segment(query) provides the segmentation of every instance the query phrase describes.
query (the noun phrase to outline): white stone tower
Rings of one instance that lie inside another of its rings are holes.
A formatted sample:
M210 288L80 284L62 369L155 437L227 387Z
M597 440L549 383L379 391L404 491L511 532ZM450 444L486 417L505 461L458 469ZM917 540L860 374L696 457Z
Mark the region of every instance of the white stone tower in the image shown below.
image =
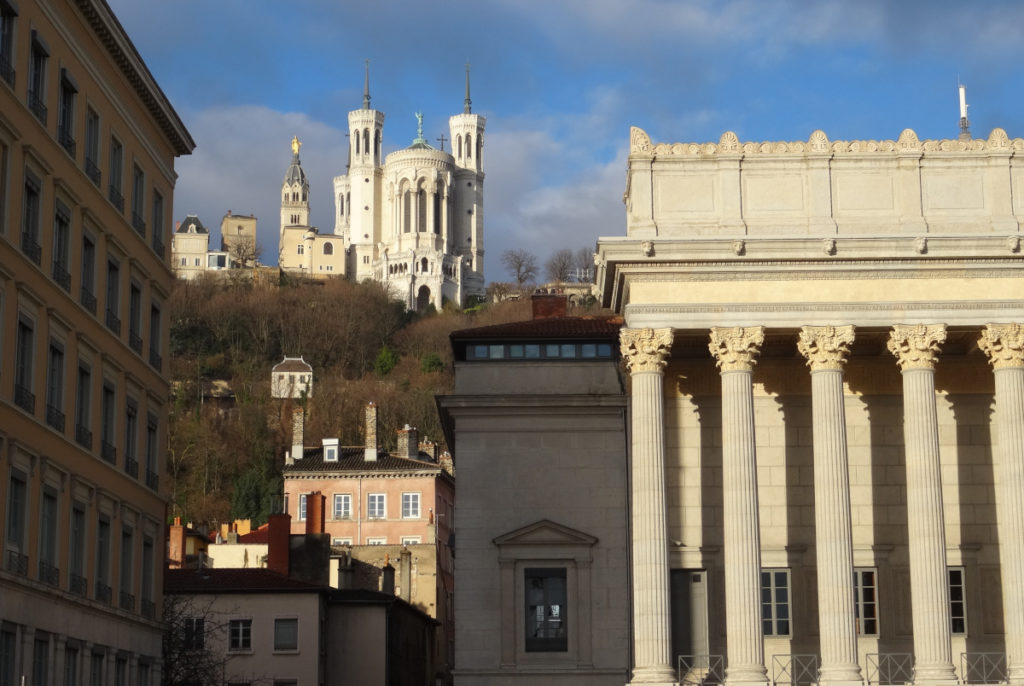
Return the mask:
M483 184L484 180L483 163L484 133L486 118L478 114L473 114L470 93L469 65L467 63L464 108L463 113L452 116L449 121L455 168L455 185L459 191L455 196L453 215L452 247L464 258L462 262L462 290L464 294L484 294L483 267L484 246L483 203Z
M371 108L370 102L368 61L367 59L362 108L350 112L348 116L350 141L349 146L349 167L346 182L338 184L343 177L335 178L335 189L338 200L337 220L344 215L346 227L342 227L334 233L343 233L347 229L347 242L350 246L347 273L356 281L374 277L374 262L376 258L376 246L380 241L382 169L382 155L381 150L384 113ZM341 197L342 192L345 196L343 212Z
M296 135L292 140L291 144L293 155L291 163L287 169L282 187L281 220L281 235L284 236L285 228L293 226L309 226L309 184L301 165L299 154L301 143Z

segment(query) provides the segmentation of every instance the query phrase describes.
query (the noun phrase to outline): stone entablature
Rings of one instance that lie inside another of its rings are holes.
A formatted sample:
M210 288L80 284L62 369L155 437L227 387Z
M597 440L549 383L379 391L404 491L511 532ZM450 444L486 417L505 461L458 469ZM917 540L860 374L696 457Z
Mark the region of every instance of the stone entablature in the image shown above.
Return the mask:
M628 236L635 238L678 236L822 236L909 235L917 239L916 250L922 255L929 249L925 234L1019 234L1024 212L1024 172L1010 160L1024 152L1024 138L1010 139L1002 129L994 129L987 139L951 140L921 140L908 128L895 140L832 141L819 129L807 141L741 142L733 132L724 133L718 143L652 143L643 129L631 129L629 168L626 195ZM743 254L745 246L731 246L735 254ZM823 245L825 255L833 249Z

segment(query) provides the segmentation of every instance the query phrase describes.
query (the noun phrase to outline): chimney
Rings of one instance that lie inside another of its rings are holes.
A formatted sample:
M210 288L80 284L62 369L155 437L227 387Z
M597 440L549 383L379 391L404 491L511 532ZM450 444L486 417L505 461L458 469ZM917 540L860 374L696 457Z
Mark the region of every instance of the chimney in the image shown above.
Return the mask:
M385 558L385 564L382 571L381 588L381 592L391 595L394 595L395 589L395 570L388 560L387 555Z
M397 445L398 443L397 456L409 459L418 459L418 434L417 429L406 424L403 428L398 430Z
M299 460L303 458L304 435L304 410L301 406L293 409L292 426L292 441L291 456L292 460Z
M438 449L437 444L425 437L418 447L419 451L427 454L432 462L437 463L438 459Z
M180 220L175 222L175 230L176 232L180 229L181 223L181 222Z
M291 517L287 514L270 514L268 518L268 540L267 569L285 576L289 576L290 563L289 559L290 547L290 525Z
M532 297L532 315L534 320L557 317L564 317L567 313L567 297L563 294L555 294L535 293Z
M305 534L320 534L324 533L325 516L325 502L326 498L321 492L317 491L307 495L307 502L306 525Z
M365 440L364 461L376 461L378 453L377 430L377 408L372 401L367 404L365 412Z
M441 456L439 460L439 464L443 470L453 476L454 476L454 469L453 458L449 452L445 451Z
M168 568L177 569L183 568L186 554L185 531L185 527L181 525L181 517L174 517L174 524L170 527L168 539Z
M407 602L411 602L411 590L412 568L411 561L412 553L404 546L400 553L399 568L401 598Z

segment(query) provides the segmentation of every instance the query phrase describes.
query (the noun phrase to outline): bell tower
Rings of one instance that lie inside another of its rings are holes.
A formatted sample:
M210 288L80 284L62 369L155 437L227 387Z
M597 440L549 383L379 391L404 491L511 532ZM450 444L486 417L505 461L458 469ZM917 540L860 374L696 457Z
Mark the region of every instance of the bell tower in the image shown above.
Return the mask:
M483 294L483 183L484 179L483 164L485 117L473 113L470 92L470 68L467 63L464 106L463 113L450 117L450 130L455 166L455 205L452 241L456 252L463 256L464 292Z
M372 277L376 243L380 242L382 170L382 134L384 113L371 108L369 81L369 59L366 66L362 107L348 113L349 141L348 203L350 259L348 272L358 281Z
M299 153L302 144L296 135L291 141L292 159L285 175L282 187L281 220L281 232L283 237L285 227L294 226L309 226L309 184L301 164Z

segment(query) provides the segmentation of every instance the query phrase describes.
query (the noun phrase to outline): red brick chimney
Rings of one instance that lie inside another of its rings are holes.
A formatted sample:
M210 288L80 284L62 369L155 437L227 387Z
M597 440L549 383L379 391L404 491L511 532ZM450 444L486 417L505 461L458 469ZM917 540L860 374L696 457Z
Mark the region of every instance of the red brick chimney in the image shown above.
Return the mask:
M168 538L168 567L174 569L180 569L184 567L186 552L186 543L185 528L181 523L181 517L174 517L174 524L170 526Z
M325 503L326 497L320 492L314 492L307 495L306 527L305 534L320 534L324 533L325 518Z
M290 514L271 514L268 518L268 546L267 565L268 569L284 576L288 576L290 569Z
M566 295L560 294L535 293L531 298L533 320L556 317L564 317L567 313L567 305L568 299Z

